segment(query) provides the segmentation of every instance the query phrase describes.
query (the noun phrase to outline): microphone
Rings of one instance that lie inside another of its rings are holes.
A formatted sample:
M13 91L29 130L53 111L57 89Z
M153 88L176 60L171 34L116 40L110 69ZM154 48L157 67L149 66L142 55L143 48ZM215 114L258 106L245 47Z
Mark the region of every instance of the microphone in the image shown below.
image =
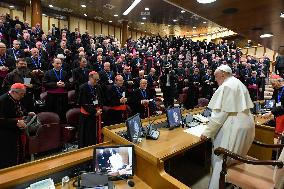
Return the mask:
M133 180L124 178L125 177L120 176L116 176L116 177L121 179L125 181L127 182L125 183L127 183L129 187L134 187L135 186L135 182Z

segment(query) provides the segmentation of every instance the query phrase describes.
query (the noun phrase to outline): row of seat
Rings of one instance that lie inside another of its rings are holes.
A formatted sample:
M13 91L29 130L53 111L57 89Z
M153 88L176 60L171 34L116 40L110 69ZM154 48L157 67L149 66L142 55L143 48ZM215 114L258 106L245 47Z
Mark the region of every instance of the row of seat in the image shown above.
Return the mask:
M34 154L45 152L50 150L62 148L65 144L75 140L77 127L78 129L79 122L80 108L74 108L67 111L66 116L66 124L60 123L60 119L57 113L51 112L42 112L37 114L38 118L43 126L38 130L38 135L34 137L29 137L27 141L27 153L31 156L31 160L34 160Z

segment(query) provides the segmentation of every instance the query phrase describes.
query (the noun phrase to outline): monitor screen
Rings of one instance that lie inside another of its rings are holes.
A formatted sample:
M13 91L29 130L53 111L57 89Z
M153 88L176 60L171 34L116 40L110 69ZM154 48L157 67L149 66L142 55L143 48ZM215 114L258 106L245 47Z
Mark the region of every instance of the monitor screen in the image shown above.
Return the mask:
M141 118L140 120L140 115L139 113L131 117L126 120L127 131L129 140L133 142L137 142L138 139L141 138L142 129Z
M208 108L207 108L200 114L203 115L205 117L210 117L212 112L212 110Z
M171 128L180 126L182 123L182 117L180 108L176 107L174 108L167 109L167 118L170 129Z
M134 174L134 150L133 145L120 145L118 146L103 146L95 147L93 157L93 163L94 171L98 174L106 174L112 177L120 176L121 177L133 176Z
M265 108L270 109L272 109L275 105L275 100L266 100L265 103Z

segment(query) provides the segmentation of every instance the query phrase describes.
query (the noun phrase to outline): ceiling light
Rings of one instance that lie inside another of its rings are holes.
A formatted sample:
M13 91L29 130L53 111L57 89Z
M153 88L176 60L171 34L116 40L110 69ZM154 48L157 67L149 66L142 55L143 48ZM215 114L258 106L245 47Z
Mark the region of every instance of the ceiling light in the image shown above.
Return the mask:
M117 13L116 15L115 13L114 17L118 17Z
M84 16L87 17L87 14L85 12Z
M147 32L146 29L145 32Z
M112 23L111 19L109 22Z
M149 7L148 9L146 6L145 11L149 11Z
M168 25L168 27L170 26L172 25Z
M280 17L283 18L284 18L284 13L280 13Z
M173 19L173 22L177 22L177 20L175 19Z
M141 0L135 0L130 6L123 14L124 15L128 15L130 12Z
M146 20L146 17L142 17L143 20Z
M193 25L193 29L196 29L195 25L194 27Z
M186 11L185 10L181 10L181 13L185 13Z
M202 23L206 24L208 22L205 21Z
M196 34L191 36L196 37L199 35Z
M163 31L166 31L164 28Z
M8 6L11 8L14 8L14 6L12 5Z
M188 33L189 33L189 31L185 32Z
M260 38L268 38L273 36L273 34L271 33L268 33L260 35Z
M43 13L42 16L46 16L47 15Z
M204 36L206 34L199 34L200 36Z
M197 0L197 2L203 4L207 4L215 2L217 0Z
M53 7L54 6L50 4L49 7Z
M145 22L141 22L141 25L145 24L143 23Z
M86 5L82 4L81 7L86 8Z

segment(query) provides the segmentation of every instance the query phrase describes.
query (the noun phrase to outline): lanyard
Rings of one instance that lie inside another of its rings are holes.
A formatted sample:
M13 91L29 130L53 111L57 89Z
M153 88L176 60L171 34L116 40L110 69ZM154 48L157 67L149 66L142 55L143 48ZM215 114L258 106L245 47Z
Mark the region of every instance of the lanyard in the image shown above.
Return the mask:
M17 60L17 55L19 54L19 50L18 52L17 50L15 54L15 49L14 48L12 49L15 60Z
M4 66L4 65L6 58L6 53L5 56L0 58L0 65L3 66Z
M119 96L120 99L122 96L122 92L121 92L119 87L115 86L116 89Z
M37 68L41 68L40 56L39 58L38 56L37 62L37 64L34 58L32 56L31 59L33 63L36 67ZM60 71L60 73L61 73L61 72Z
M284 87L282 87L282 90L278 92L278 103L279 103L281 98L284 91Z
M256 82L256 78L252 77L251 79L253 84L257 83Z
M146 91L142 89L140 89L141 91L141 93L143 97L143 99L146 99L147 97Z
M109 80L111 80L112 73L110 72L106 72L105 70L105 74L106 73Z
M126 78L127 82L129 79L129 74L124 74Z
M60 75L59 78L57 72L54 68L53 71L58 81L60 81L62 77L62 69L60 69L59 73L60 71Z

